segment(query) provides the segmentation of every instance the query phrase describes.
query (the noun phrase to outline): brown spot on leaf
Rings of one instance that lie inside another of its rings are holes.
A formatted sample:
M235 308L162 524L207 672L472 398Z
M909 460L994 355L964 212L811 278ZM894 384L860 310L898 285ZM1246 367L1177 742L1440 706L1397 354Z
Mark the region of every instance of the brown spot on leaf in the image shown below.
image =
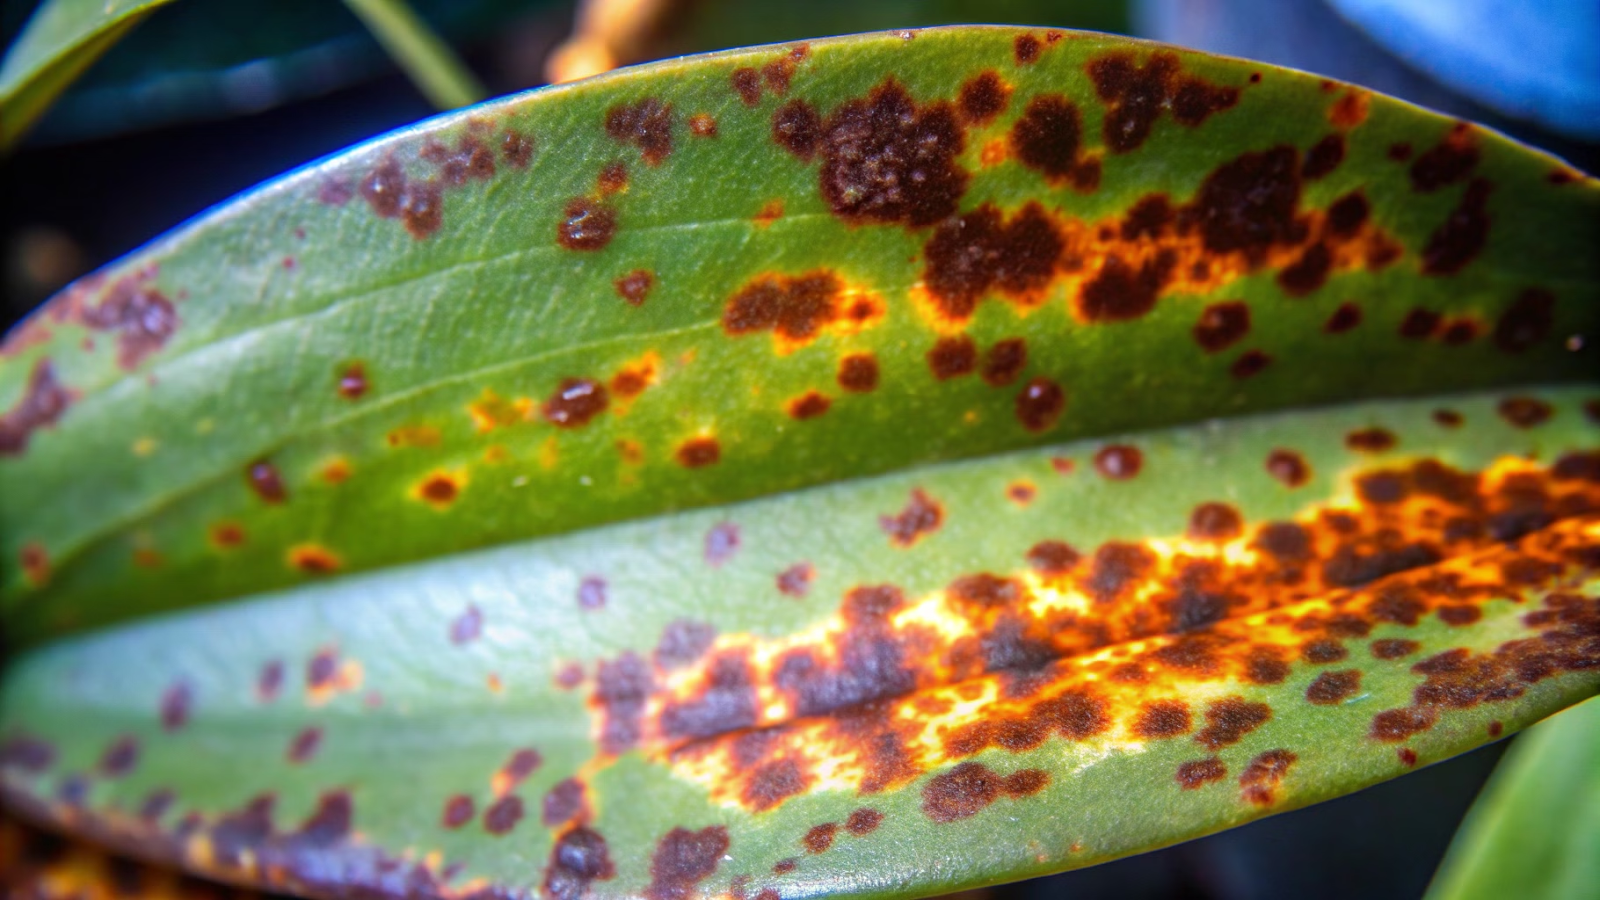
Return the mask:
M918 106L899 82L889 77L862 99L848 100L835 109L824 122L822 148L824 159L820 174L820 193L835 214L852 223L904 224L912 228L932 225L955 213L970 176L955 163L965 144L954 106L945 100Z
M1497 412L1507 422L1518 429L1529 429L1543 424L1552 417L1554 410L1549 404L1536 398L1526 397L1510 397L1502 400L1497 406Z
M654 276L651 271L643 269L636 269L617 279L613 282L617 295L636 308L644 303L654 283Z
M688 120L688 124L691 134L700 137L716 137L718 133L718 122L712 115L705 113L698 113L690 116Z
M47 550L38 542L28 542L19 549L19 560L21 571L30 584L34 586L42 586L50 580L51 566Z
M1066 393L1056 382L1042 377L1036 377L1028 382L1018 394L1015 405L1016 417L1027 431L1041 433L1050 429L1057 423L1066 406Z
M1273 357L1263 351L1253 349L1242 354L1230 365L1229 372L1233 378L1242 380L1250 378L1258 374L1270 365Z
M1166 739L1187 734L1192 728L1191 714L1188 704L1179 700L1158 700L1145 703L1133 725L1133 732L1145 740Z
M350 400L357 400L366 394L369 389L369 384L364 365L359 362L352 362L343 368L339 374L337 384L337 392L344 398Z
M33 432L41 428L54 426L76 398L76 393L64 387L57 379L52 361L47 358L42 358L34 363L21 398L11 409L0 415L0 456L19 456L26 448Z
M1373 739L1392 743L1406 740L1414 735L1430 729L1437 721L1438 711L1435 707L1410 707L1388 710L1374 715L1368 735Z
M1175 778L1183 790L1197 789L1207 783L1219 780L1225 777L1227 773L1226 765L1218 758L1213 757L1205 759L1185 762L1179 765Z
M853 328L866 325L880 317L881 311L871 297L858 293L852 303L842 281L828 270L817 270L796 276L762 275L749 282L729 299L722 316L723 330L734 336L770 331L774 334L780 353L789 352L814 340L828 326L837 323Z
M330 550L317 544L300 544L288 548L287 561L292 568L311 575L323 575L332 574L342 568L342 560Z
M889 536L891 543L898 547L907 548L912 546L924 537L938 530L943 521L944 512L940 503L920 488L915 488L903 510L895 516L884 515L879 517L880 528Z
M606 387L593 379L568 377L563 379L554 393L543 404L542 411L544 418L552 424L562 428L576 428L586 425L607 408L608 398Z
M616 194L625 191L629 184L629 174L625 163L619 160L609 163L601 168L596 178L596 191L603 196Z
M453 644L462 645L473 642L481 636L483 620L482 611L474 604L469 604L466 610L452 621L449 632L449 639Z
M544 876L543 891L553 900L579 900L590 895L593 882L615 878L615 870L605 838L596 831L580 826L564 831L556 838ZM671 900L682 900L679 896Z
M1248 304L1242 301L1228 301L1209 305L1202 312L1193 329L1193 336L1197 344L1207 353L1216 353L1236 343L1250 332L1250 312Z
M1302 177L1308 180L1317 180L1333 172L1345 158L1345 140L1343 135L1335 133L1325 136L1307 151L1302 167Z
M1346 447L1353 451L1367 453L1381 453L1392 449L1398 444L1398 440L1393 433L1380 427L1371 427L1352 431L1346 434L1344 441Z
M865 352L848 355L841 359L836 381L843 390L852 393L867 393L875 390L879 382L879 367L874 354Z
M1350 302L1345 302L1335 309L1323 325L1323 331L1331 335L1342 334L1354 329L1362 322L1362 310L1357 304Z
M1422 272L1427 275L1454 275L1475 259L1487 244L1490 227L1487 204L1492 185L1485 179L1477 178L1468 185L1456 207L1450 212L1443 223L1430 235L1422 251Z
M462 488L463 479L459 475L447 472L435 472L426 477L415 489L415 497L437 509L443 510L452 505L458 497Z
M524 169L530 164L535 148L534 138L514 129L508 129L501 135L500 146L500 152L506 164L516 169Z
M722 826L709 826L696 831L681 827L674 828L660 839L652 856L650 871L651 879L643 894L649 900L689 900L698 884L713 875L731 843L727 829Z
M1302 297L1314 292L1323 286L1332 267L1332 256L1327 244L1318 242L1307 247L1297 259L1278 273L1277 282L1287 295L1294 297Z
M1274 791L1297 760L1297 755L1285 749L1276 749L1264 752L1253 758L1239 778L1242 799L1255 805L1271 805L1275 799Z
M1206 177L1193 203L1183 211L1182 219L1199 229L1205 249L1213 253L1239 253L1252 265L1259 265L1274 246L1299 243L1306 228L1297 216L1300 193L1297 150L1289 146L1279 146L1263 151L1246 153L1220 166Z
M838 829L838 823L830 822L812 827L800 841L808 853L813 854L823 853L831 847Z
M579 778L570 777L559 782L547 792L542 801L541 822L548 827L558 827L578 818L587 818L585 807L585 785Z
M605 118L605 130L612 139L636 146L647 164L657 167L673 150L672 125L672 106L652 97L646 97L632 103L613 106L607 112Z
M852 811L845 824L846 830L853 836L862 837L874 831L881 823L884 817L882 813L875 809L863 807Z
M801 161L809 163L815 156L822 138L823 122L815 107L803 100L795 99L784 104L774 111L772 122L772 137L775 142Z
M787 413L792 419L803 420L815 418L825 414L830 407L832 401L825 395L813 390L790 400L785 404Z
M194 701L193 690L187 682L180 681L168 687L161 696L159 708L159 716L163 729L169 732L178 731L186 725L191 714Z
M1137 477L1142 467L1143 460L1141 450L1130 445L1113 444L1103 448L1094 455L1094 463L1096 470L1104 477L1111 480L1127 480Z
M941 381L970 374L975 370L977 363L977 348L972 338L964 333L960 335L940 338L926 356L930 368L935 378Z
M616 213L612 208L597 201L583 197L575 197L569 201L564 209L562 218L557 227L557 241L565 249L584 252L598 251L607 246L617 231L618 223Z
M715 437L703 436L689 439L680 444L674 453L679 464L687 468L700 468L716 464L721 460L721 446Z
M1023 165L1040 173L1053 185L1069 183L1082 192L1092 190L1098 185L1100 168L1099 159L1080 159L1082 140L1081 116L1077 106L1059 93L1036 96L1028 104L1010 132L1010 142L1014 155Z
M1011 95L1011 89L994 70L986 70L963 83L958 94L958 107L964 120L970 125L985 126L1006 109Z
M1018 66L1030 65L1037 60L1042 50L1042 45L1038 38L1030 33L1018 35L1013 41L1014 56Z
M131 735L123 735L111 743L102 754L98 767L101 774L108 778L120 778L130 773L137 765L140 754L140 747L137 739Z
M521 796L512 794L500 798L484 810L483 819L484 828L488 833L498 836L511 832L524 816L524 805Z
M1382 660L1391 660L1403 658L1418 651L1421 646L1418 642L1406 639L1382 639L1371 642L1369 649L1374 658Z
M1540 343L1547 337L1553 326L1555 298L1550 291L1540 288L1531 288L1521 292L1516 299L1498 318L1494 332L1494 340L1498 348L1507 353L1520 354Z
M1326 672L1320 673L1307 689L1305 696L1308 702L1317 705L1337 705L1355 694L1360 688L1360 671L1352 669Z
M809 591L811 583L814 579L815 573L814 567L809 563L802 562L789 567L778 574L776 581L778 591L788 597L799 598L804 597Z
M940 317L957 323L971 317L980 299L991 290L999 290L1012 299L1028 306L1038 302L1047 288L1065 244L1059 232L1039 203L1029 202L1007 223L998 208L988 203L940 225L923 250L927 261L923 280Z
M1472 126L1465 122L1458 122L1437 145L1417 157L1410 167L1409 174L1413 188L1420 192L1431 192L1465 179L1477 165L1480 156Z
M580 609L592 612L602 609L606 606L607 598L607 585L604 579L594 576L586 576L580 582L577 591L577 602Z
M729 561L737 552L741 543L740 533L737 526L727 521L717 524L707 531L703 553L706 563L714 567L719 567Z
M1195 76L1182 74L1180 56L1170 51L1152 52L1142 66L1137 65L1135 53L1117 50L1090 59L1087 69L1099 96L1107 105L1103 126L1103 138L1111 153L1122 154L1138 149L1145 142L1162 113L1170 111L1175 121L1190 128L1200 125L1212 114L1229 109L1237 103L1240 93L1238 88L1214 86Z
M1187 535L1195 540L1208 541L1227 541L1238 537L1243 532L1243 519L1235 508L1227 504L1218 502L1208 502L1197 505L1191 513Z
M287 754L288 761L293 764L298 764L307 762L314 756L320 745L322 737L322 728L314 726L308 726L297 733L290 743Z
M1278 448L1270 452L1266 461L1266 469L1269 474L1289 488L1298 488L1307 483L1311 476L1310 468L1301 455L1295 451Z
M1097 274L1084 283L1079 293L1077 308L1079 315L1087 322L1118 322L1140 318L1153 309L1161 293L1173 276L1176 259L1173 253L1167 250L1136 264L1127 262L1120 254L1112 253L1107 256Z
M981 374L984 381L995 388L1008 385L1015 381L1025 366L1027 359L1027 343L1022 337L1003 339L997 342L985 353Z

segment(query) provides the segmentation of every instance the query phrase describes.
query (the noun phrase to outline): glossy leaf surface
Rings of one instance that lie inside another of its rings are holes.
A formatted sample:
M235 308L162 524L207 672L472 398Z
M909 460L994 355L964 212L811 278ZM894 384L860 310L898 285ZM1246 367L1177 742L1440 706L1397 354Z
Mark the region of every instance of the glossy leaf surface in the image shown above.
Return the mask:
M3 613L21 641L145 613L464 549L1077 437L1346 398L1573 379L1595 371L1600 187L1553 160L1473 127L1310 76L1099 35L1002 28L956 28L842 38L673 61L518 97L428 122L291 175L201 219L59 297L9 337L0 369Z
M0 149L16 142L66 87L142 18L172 0L45 0L0 63Z
M1600 689L1600 396L1592 385L1398 401L1245 418L951 463L457 556L57 642L17 660L0 692L0 786L13 810L209 874L315 896L819 896L917 896L1092 864L1349 792L1513 732Z
M1515 744L1468 816L1427 896L1429 900L1459 900L1513 896L1537 900L1582 897L1600 883L1600 701L1589 700L1538 725Z

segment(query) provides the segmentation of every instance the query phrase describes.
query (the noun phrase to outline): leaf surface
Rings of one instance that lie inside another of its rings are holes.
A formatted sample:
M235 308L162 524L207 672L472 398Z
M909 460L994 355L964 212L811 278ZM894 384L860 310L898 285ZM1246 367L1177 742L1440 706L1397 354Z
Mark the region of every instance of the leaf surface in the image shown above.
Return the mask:
M1287 412L1019 451L468 553L61 641L18 659L0 690L0 790L12 810L218 878L314 896L920 896L1093 864L1346 793L1501 737L1600 690L1600 459L1595 388L1565 386Z
M502 542L1089 435L1349 398L1592 377L1596 345L1600 186L1553 160L1487 132L1312 76L1099 35L977 26L850 37L677 60L520 96L430 121L297 172L213 212L66 292L10 335L0 367L0 549L8 563L0 603L15 639L25 641L145 613Z
M1562 898L1582 896L1600 882L1600 701L1589 700L1543 722L1517 741L1470 812L1428 894L1429 900L1462 900L1497 897Z

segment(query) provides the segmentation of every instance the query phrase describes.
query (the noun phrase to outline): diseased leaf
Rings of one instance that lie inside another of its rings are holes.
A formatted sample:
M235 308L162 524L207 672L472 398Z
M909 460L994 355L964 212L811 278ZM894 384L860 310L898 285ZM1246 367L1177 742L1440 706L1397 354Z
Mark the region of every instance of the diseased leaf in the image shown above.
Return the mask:
M211 876L314 896L671 897L918 896L1102 862L1355 790L1508 734L1600 690L1600 427L1592 384L1383 402L1243 418L949 463L440 559L61 641L18 659L0 690L0 791L11 809Z
M146 613L464 549L1075 437L1349 398L1593 377L1600 278L1600 185L1495 134L1312 76L1099 35L1005 28L953 28L835 39L683 59L493 103L382 139L268 185L71 288L9 336L0 365L0 552L8 563L0 603L15 638L28 640Z
M1538 725L1517 741L1473 807L1427 895L1428 900L1460 900L1514 896L1535 900L1582 897L1600 883L1600 701L1589 700Z
M172 0L44 0L0 64L0 149L15 143L69 84L147 14Z

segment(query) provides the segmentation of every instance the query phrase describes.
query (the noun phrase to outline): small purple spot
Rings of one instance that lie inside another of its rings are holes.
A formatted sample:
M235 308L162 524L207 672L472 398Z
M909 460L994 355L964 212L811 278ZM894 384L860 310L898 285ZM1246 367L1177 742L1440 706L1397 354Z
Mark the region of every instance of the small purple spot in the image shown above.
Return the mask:
M707 533L704 553L706 562L714 567L719 567L729 561L736 553L740 544L738 527L731 523L724 522L716 525Z
M603 579L596 576L589 576L582 579L578 589L578 602L581 609L588 611L602 610L606 604L606 583Z

